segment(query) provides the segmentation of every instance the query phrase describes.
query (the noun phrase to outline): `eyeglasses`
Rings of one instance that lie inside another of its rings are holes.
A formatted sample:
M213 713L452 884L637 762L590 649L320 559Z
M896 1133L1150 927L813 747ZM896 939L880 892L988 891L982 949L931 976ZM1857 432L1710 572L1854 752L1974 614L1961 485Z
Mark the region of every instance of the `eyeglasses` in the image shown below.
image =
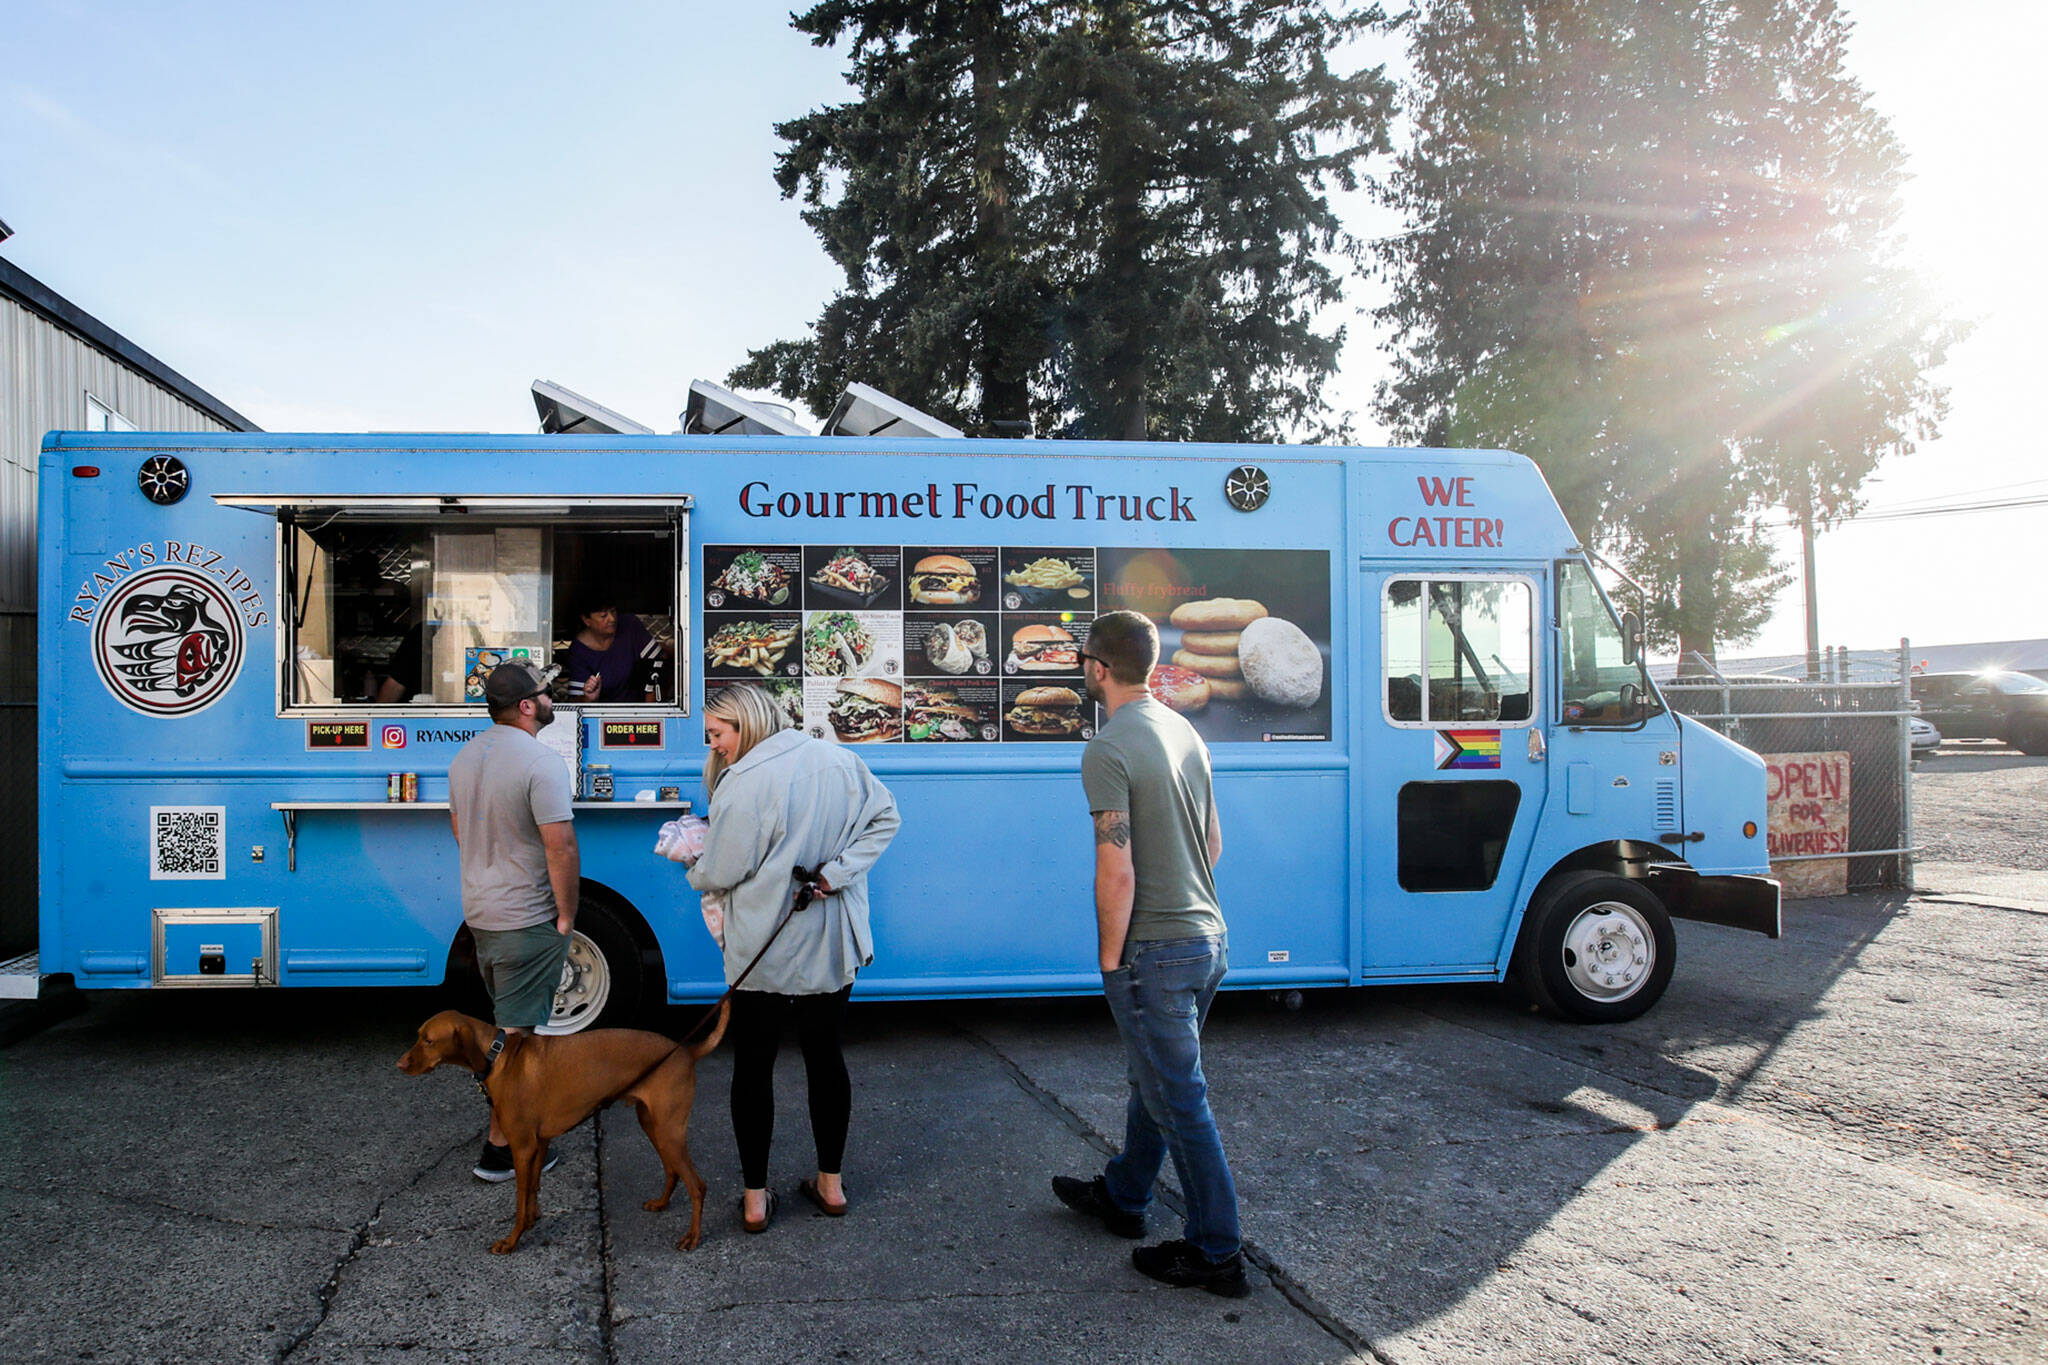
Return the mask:
M1108 669L1109 665L1101 656L1097 656L1084 652L1077 651L1077 659L1083 662L1092 661L1097 663Z

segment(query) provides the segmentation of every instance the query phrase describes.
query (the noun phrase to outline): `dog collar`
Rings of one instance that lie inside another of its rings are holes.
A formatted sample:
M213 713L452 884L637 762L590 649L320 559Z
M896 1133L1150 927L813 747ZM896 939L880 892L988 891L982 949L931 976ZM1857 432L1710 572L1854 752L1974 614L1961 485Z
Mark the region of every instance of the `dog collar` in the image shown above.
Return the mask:
M507 1034L505 1030L497 1029L493 1041L486 1055L483 1070L475 1075L480 1092L489 1100L490 1096L487 1080L506 1044Z

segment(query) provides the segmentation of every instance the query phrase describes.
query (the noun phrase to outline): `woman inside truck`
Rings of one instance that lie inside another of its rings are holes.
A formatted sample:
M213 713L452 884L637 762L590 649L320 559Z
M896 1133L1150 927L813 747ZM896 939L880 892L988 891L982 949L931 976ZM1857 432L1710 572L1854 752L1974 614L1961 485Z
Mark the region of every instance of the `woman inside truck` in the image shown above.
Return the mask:
M612 595L595 592L578 600L575 610L583 626L568 647L567 668L571 699L589 702L620 702L641 700L654 662L659 658L659 646L638 616L620 611Z

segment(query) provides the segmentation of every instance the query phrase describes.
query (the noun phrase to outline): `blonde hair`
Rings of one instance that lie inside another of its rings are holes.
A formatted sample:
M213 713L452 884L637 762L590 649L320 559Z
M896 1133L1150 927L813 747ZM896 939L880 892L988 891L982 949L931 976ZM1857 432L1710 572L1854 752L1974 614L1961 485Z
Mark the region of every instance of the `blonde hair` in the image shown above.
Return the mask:
M738 731L739 743L735 760L742 758L763 739L785 728L788 721L780 705L762 688L748 684L730 684L713 693L707 701L704 715L718 718ZM714 791L728 765L715 750L706 756L705 779L707 794Z

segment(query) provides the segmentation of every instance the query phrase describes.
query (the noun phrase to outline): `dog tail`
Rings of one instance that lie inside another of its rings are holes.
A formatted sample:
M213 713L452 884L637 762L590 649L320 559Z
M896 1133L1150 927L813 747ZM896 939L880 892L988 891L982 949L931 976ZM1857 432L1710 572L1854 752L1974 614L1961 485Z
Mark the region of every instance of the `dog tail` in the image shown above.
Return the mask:
M690 1046L689 1050L695 1059L702 1059L716 1048L725 1033L731 1010L729 998L721 1003L716 1024L712 1031L703 1041Z

